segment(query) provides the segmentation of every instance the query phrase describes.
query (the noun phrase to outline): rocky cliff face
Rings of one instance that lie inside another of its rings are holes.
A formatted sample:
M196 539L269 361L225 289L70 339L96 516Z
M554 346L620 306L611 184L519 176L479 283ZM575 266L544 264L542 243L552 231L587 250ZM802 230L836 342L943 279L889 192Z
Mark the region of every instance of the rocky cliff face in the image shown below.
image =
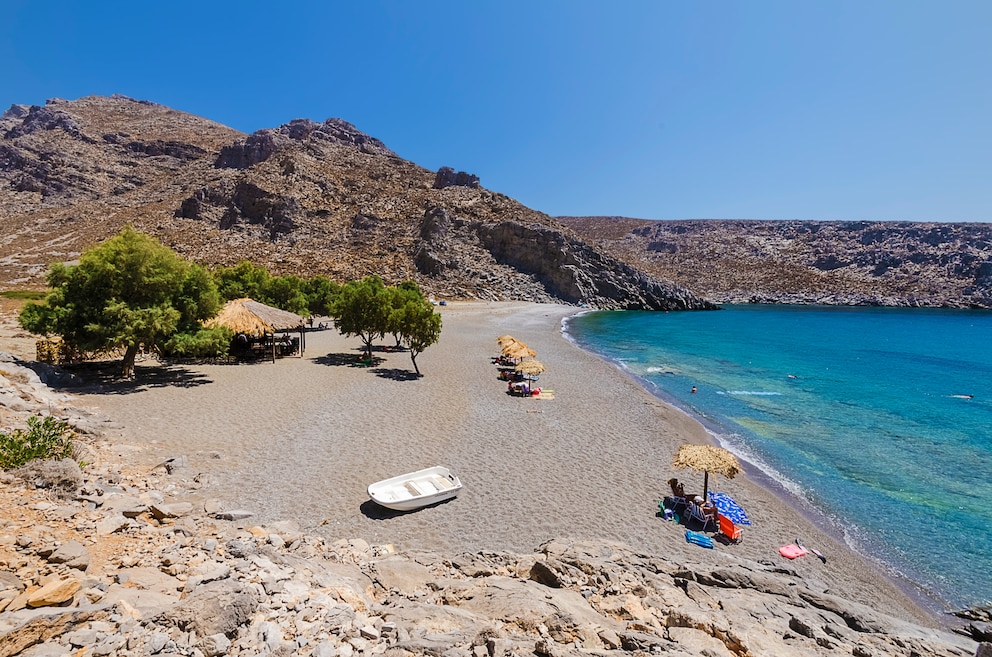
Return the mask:
M560 221L603 250L659 278L673 280L714 301L729 303L818 303L825 304L992 308L992 224L879 222L752 221L653 221L613 217L559 217Z
M553 219L482 187L478 177L446 167L433 173L399 157L378 140L337 118L319 123L301 118L248 136L207 120L150 103L116 96L50 101L43 107L13 106L0 117L0 219L5 227L0 242L0 286L40 286L51 261L72 261L86 248L115 234L127 223L153 235L182 255L207 265L230 265L247 259L280 274L327 275L341 282L377 273L389 284L414 278L427 293L440 297L566 302L605 308L706 308L707 304L687 290L656 279L588 245ZM444 236L431 230L440 215L447 227Z

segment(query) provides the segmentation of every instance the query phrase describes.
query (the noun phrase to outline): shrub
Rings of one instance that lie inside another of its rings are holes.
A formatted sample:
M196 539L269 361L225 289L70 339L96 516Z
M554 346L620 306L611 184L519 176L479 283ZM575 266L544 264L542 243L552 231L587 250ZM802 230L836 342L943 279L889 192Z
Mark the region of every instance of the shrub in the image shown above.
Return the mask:
M0 297L16 300L23 300L40 301L45 299L49 291L27 290L8 290L0 292Z
M8 434L0 433L0 469L9 470L19 467L35 459L60 459L72 457L74 429L68 424L51 416L35 416L28 419L28 427L26 431L18 429Z

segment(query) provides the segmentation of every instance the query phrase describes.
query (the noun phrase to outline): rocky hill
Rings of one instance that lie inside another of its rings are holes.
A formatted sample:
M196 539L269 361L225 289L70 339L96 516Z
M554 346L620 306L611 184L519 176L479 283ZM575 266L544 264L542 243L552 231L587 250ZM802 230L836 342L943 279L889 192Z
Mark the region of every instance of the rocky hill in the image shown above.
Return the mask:
M116 233L127 223L154 236L184 256L207 265L229 265L247 259L281 274L327 275L341 282L377 273L389 284L414 278L428 294L452 298L552 301L606 308L688 309L710 306L684 288L650 276L588 244L553 219L481 186L476 176L446 168L431 172L394 154L385 144L337 118L318 123L304 118L247 135L207 120L148 102L117 96L48 101L44 106L12 106L0 118L0 287L38 287L51 261L72 261L85 248Z
M944 223L776 221L654 221L616 217L557 217L591 244L647 273L688 287L706 298L719 303L816 303L820 304L992 308L992 224Z

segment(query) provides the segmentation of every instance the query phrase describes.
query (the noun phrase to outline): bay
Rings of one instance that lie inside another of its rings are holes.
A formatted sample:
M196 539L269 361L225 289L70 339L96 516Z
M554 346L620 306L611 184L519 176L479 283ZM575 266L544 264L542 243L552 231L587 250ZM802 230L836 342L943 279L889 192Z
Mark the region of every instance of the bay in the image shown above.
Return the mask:
M565 331L578 345L617 363L654 393L701 418L719 442L777 481L841 534L851 547L913 584L947 611L990 602L992 591L992 313L980 311L846 307L733 305L716 312L589 312L570 319Z

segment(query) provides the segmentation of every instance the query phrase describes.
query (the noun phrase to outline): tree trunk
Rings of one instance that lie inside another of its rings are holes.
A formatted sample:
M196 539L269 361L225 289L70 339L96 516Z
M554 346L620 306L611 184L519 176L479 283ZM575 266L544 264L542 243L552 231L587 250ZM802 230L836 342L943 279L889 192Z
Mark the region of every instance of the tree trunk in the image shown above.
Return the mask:
M138 345L129 345L126 350L123 360L121 374L125 378L134 378L134 373L135 361L138 350Z
M412 350L410 351L411 359L412 363L414 367L416 375L420 378L422 376L417 365L416 360L417 353Z

